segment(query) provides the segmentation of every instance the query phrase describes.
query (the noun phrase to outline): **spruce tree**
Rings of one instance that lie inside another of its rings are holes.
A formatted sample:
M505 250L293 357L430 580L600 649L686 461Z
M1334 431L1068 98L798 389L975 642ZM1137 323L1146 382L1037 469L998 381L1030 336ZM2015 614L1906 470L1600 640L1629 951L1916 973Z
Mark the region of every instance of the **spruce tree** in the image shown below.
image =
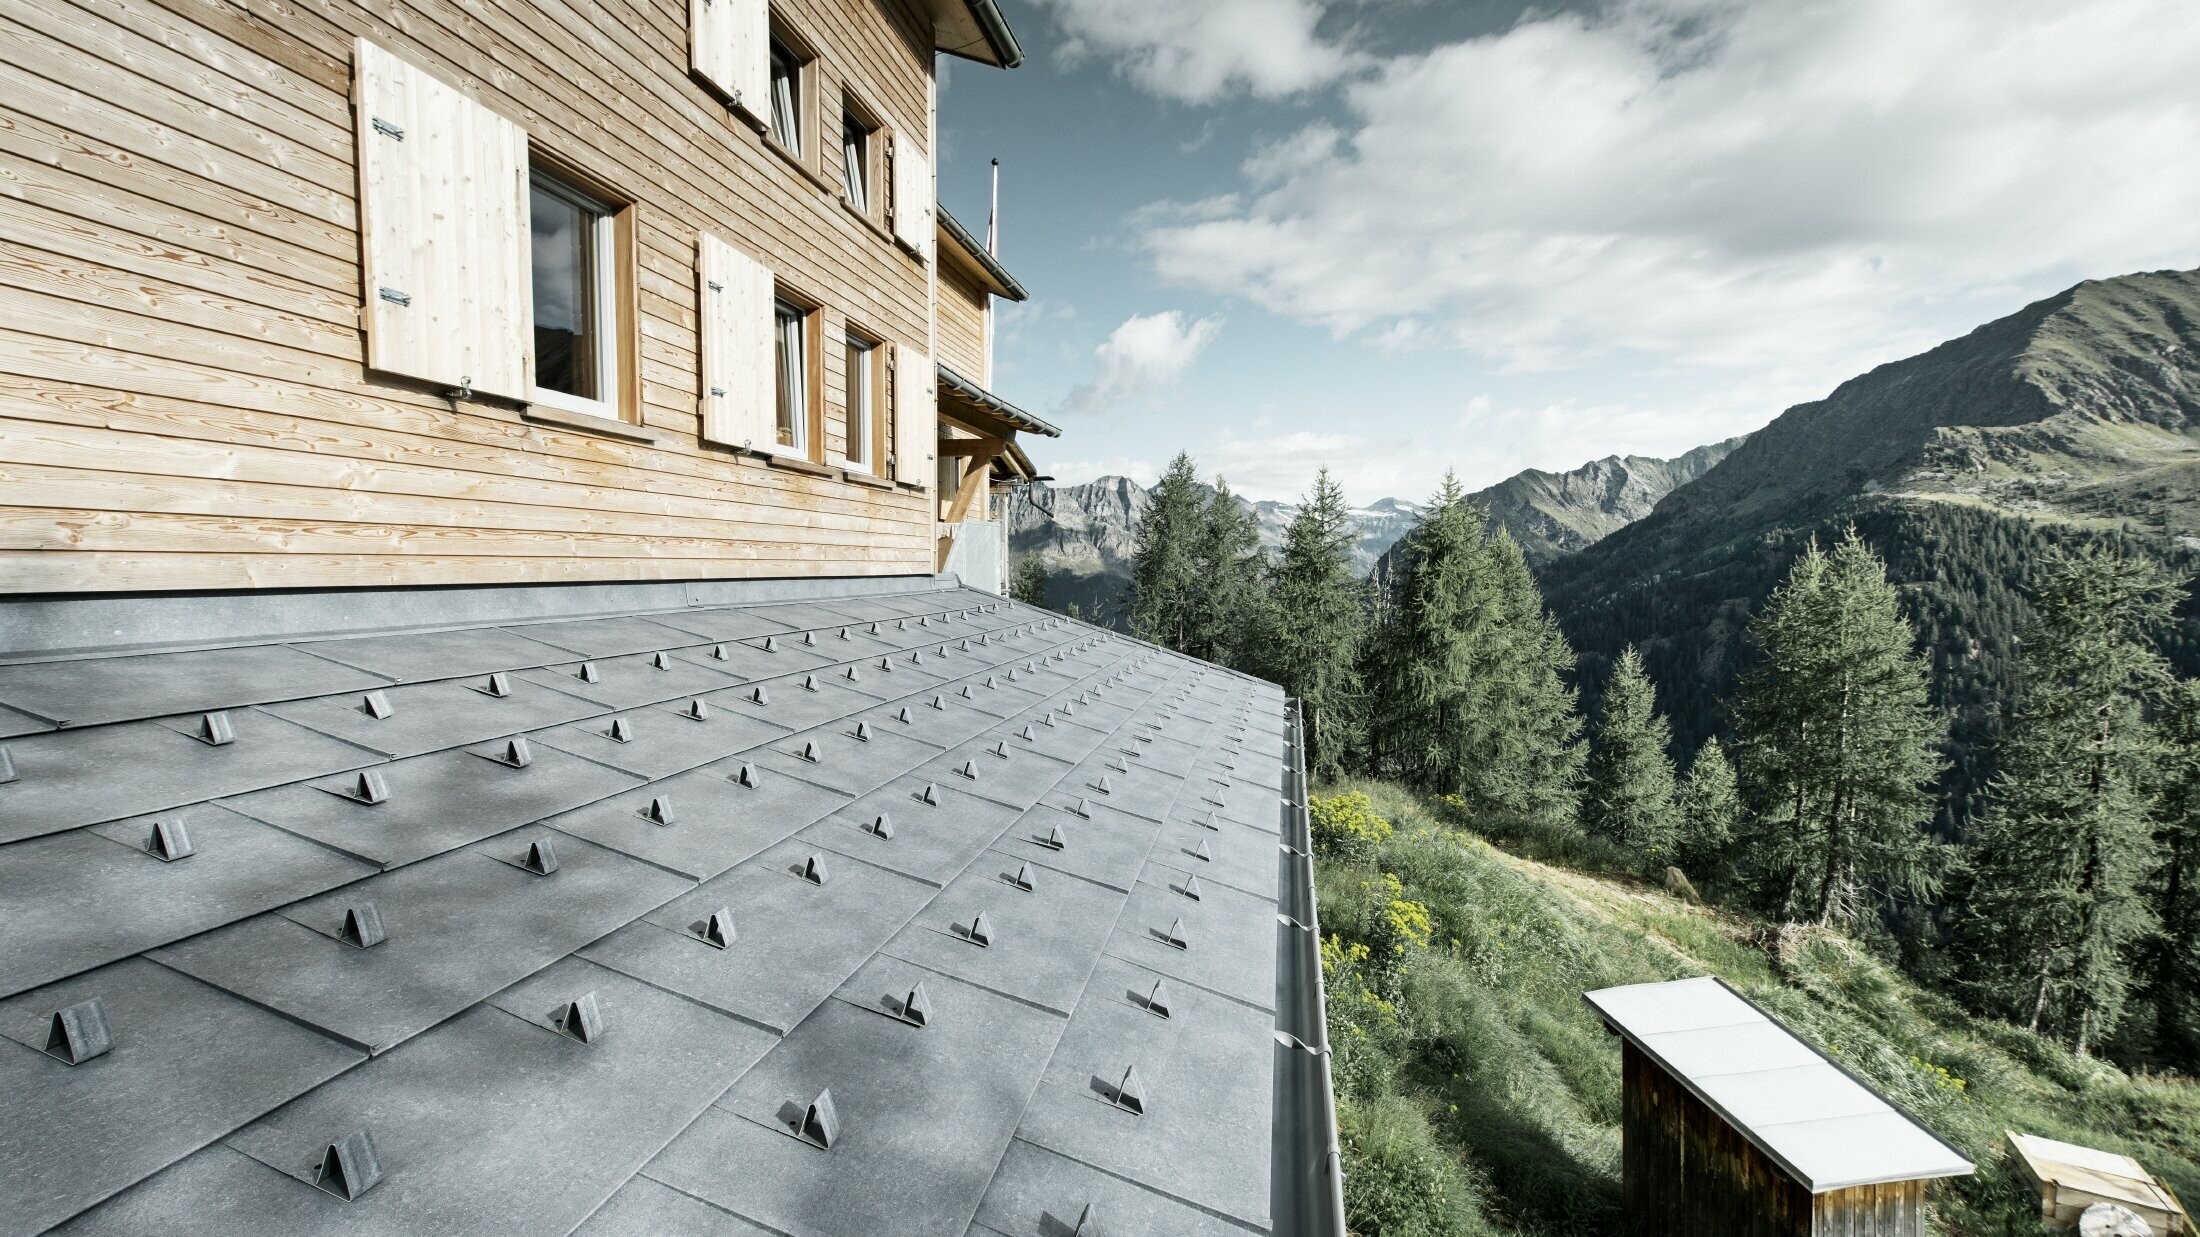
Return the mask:
M1675 795L1676 820L1673 847L1676 864L1699 882L1723 880L1731 868L1730 848L1742 813L1735 771L1717 737L1710 737L1701 745Z
M1205 512L1193 460L1180 451L1149 495L1136 537L1128 602L1128 622L1131 635L1181 652L1187 649L1193 608L1200 591L1194 557Z
M2200 682L2182 680L2166 696L2160 710L2160 736L2163 742L2162 787L2155 814L2158 861L2149 889L2160 930L2146 958L2146 994L2154 1029L2150 1054L2156 1062L2189 1074L2200 1074Z
M1014 601L1033 606L1043 606L1045 589L1048 573L1042 561L1035 555L1026 555L1018 561L1010 582L1010 596Z
M1269 625L1266 614L1269 599L1264 584L1266 561L1252 515L1219 475L1203 510L1192 557L1196 584L1190 603L1183 650L1194 657L1232 667L1243 667L1254 656Z
M2155 872L2153 765L2163 748L2142 710L2147 697L2168 685L2167 667L2149 637L2168 621L2174 601L2173 583L2154 564L2096 546L2077 552L2051 548L2040 568L2032 594L2037 620L2019 655L2020 684L2013 719L1996 752L1998 767L1969 857L1968 903L1960 923L1969 981L1983 1001L2033 1029L2066 1040L2082 1056L2117 1028L2134 981L2134 951L2156 925L2143 884Z
M1466 498L1455 477L1450 474L1404 541L1365 663L1374 700L1371 743L1378 765L1426 791L1461 794L1474 808L1548 820L1571 818L1581 757L1575 695L1563 678L1572 668L1572 653L1547 612L1518 547L1506 535L1485 536L1486 513Z
M1355 533L1340 488L1324 467L1289 525L1270 577L1273 627L1259 670L1300 700L1308 771L1318 779L1340 777L1347 759L1359 745L1361 686L1356 664L1365 623L1362 585L1354 574L1351 550Z
M1667 749L1671 737L1667 720L1656 711L1655 692L1634 645L1623 649L1600 701L1594 735L1587 762L1587 779L1583 801L1583 824L1592 832L1611 838L1645 858L1661 858L1670 854L1675 812L1675 775Z
M1935 811L1931 790L1940 768L1937 750L1945 726L1928 701L1928 669L1881 562L1851 528L1830 554L1811 544L1750 626L1765 660L1744 682L1738 705L1741 774L1754 806L1750 877L1766 910L1783 917L1839 925L1857 924L1877 903L1930 896L1938 890L1934 845L1925 830Z

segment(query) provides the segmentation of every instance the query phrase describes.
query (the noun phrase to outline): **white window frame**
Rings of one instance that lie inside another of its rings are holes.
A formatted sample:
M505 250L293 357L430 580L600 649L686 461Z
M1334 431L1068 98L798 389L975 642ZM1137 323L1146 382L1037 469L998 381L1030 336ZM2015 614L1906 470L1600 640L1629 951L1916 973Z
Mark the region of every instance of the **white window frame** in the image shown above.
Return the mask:
M766 118L772 139L783 151L799 160L805 156L804 107L808 61L786 40L775 35L770 40L769 62L785 62L786 72L783 77L776 71L777 63L772 64L769 79L771 95Z
M846 469L872 476L883 476L878 419L880 393L876 379L881 362L880 343L852 330L844 335L843 357L850 346L861 346L863 358L859 367L843 376L846 393L844 413L844 458L838 462ZM861 424L865 450L859 452L845 451L853 441L855 428ZM860 417L858 414L857 396L860 389L863 398Z
M585 193L551 171L537 164L529 165L529 187L539 187L595 215L591 245L597 353L597 389L606 393L604 398L588 399L534 385L532 371L529 375L531 403L578 414L622 421L620 404L623 376L620 372L618 275L615 269L617 210ZM528 294L532 305L533 290L531 279ZM527 232L531 249L532 228ZM527 269L532 270L531 255Z
M812 393L809 389L810 359L808 355L811 311L781 295L774 302L774 412L769 450L776 454L808 459ZM779 443L778 399L786 395L791 408L791 442ZM779 357L785 349L786 335L791 330L799 344L790 369L779 368Z
M867 217L871 214L873 193L873 173L871 153L873 130L851 109L844 106L842 127L843 193L852 208Z

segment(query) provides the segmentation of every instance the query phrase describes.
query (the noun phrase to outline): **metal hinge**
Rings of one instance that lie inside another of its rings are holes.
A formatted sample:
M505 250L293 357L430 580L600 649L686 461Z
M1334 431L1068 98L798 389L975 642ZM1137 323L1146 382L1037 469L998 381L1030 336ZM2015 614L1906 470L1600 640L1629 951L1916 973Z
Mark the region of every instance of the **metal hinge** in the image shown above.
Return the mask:
M725 388L714 386L710 388L710 394L714 397L724 397L726 394Z
M399 290L384 286L378 288L378 295L380 299L401 306L409 306L412 299L409 294Z
M720 292L724 290L724 285L716 281L708 281L708 287L710 291L716 292Z
M400 141L404 140L405 132L403 128L379 117L373 117L371 121L372 128L377 132L396 140Z

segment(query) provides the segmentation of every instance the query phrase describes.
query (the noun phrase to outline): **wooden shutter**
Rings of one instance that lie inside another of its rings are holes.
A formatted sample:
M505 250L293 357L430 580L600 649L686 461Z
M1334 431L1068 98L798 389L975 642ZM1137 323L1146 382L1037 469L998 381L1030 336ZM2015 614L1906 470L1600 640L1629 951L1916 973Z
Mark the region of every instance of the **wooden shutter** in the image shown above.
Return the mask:
M895 345L894 478L898 481L928 489L934 484L933 463L937 447L937 403L936 368L931 355L918 348L903 344Z
M359 164L367 366L376 370L520 400L531 398L533 330L528 227L528 145L525 130L394 54L361 38L355 45L353 96Z
M758 122L768 118L770 89L768 0L689 0L691 72Z
M706 232L699 237L701 435L707 442L764 451L776 444L776 361L774 349L774 279L771 271L719 237Z
M923 259L930 260L934 238L934 189L930 163L923 149L897 132L892 135L892 158L894 183L892 224L895 237Z

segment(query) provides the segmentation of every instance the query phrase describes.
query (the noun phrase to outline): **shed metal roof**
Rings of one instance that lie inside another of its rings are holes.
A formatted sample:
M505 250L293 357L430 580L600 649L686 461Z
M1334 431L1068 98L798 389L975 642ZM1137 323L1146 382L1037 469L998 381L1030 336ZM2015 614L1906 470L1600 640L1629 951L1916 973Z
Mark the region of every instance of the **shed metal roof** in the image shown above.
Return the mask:
M1864 1185L1969 1174L1975 1166L1956 1150L1714 976L1603 989L1584 994L1606 1023L1693 1093L1813 1194Z
M0 663L0 906L0 1234L493 1232L1027 1235L1073 1233L1089 1207L1128 1233L1271 1233L1271 1150L1324 1131L1276 1131L1278 1065L1305 1050L1279 1041L1279 943L1301 946L1278 904L1292 865L1294 720L1276 687L989 595L926 582L896 592L259 643L234 648Z

